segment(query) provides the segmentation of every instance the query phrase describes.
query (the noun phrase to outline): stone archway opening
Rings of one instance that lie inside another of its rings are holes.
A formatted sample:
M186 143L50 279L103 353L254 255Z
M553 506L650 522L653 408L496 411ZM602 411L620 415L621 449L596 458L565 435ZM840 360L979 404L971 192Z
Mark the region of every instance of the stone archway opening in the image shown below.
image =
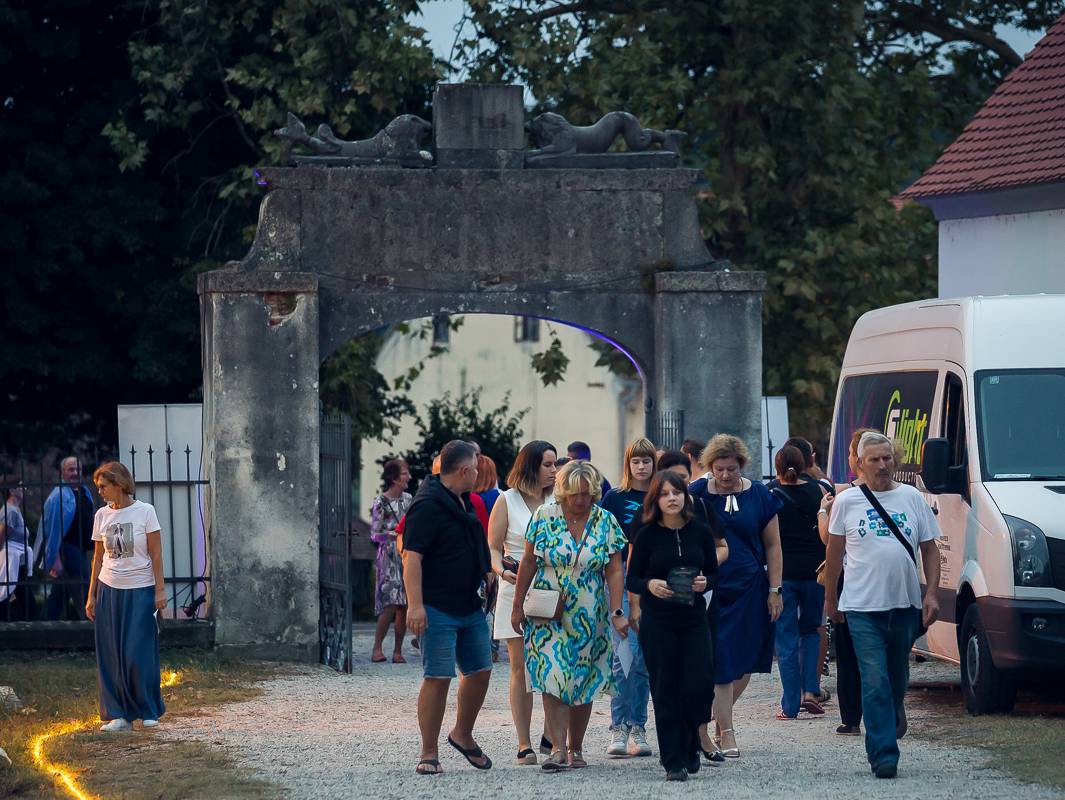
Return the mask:
M567 135L589 144L563 120L553 144L526 151L521 86L438 86L433 113L433 153L388 149L389 133L342 155L259 171L266 189L254 244L245 259L200 277L204 367L204 410L216 644L255 655L313 661L319 656L319 604L320 364L344 342L401 320L438 315L500 314L554 320L593 331L622 347L642 369L647 416L683 408L686 431L694 437L729 429L758 449L761 435L761 297L765 276L733 270L709 256L701 237L692 189L699 172L677 167L676 152L615 153L566 147ZM390 130L408 130L415 143L429 123L406 121Z

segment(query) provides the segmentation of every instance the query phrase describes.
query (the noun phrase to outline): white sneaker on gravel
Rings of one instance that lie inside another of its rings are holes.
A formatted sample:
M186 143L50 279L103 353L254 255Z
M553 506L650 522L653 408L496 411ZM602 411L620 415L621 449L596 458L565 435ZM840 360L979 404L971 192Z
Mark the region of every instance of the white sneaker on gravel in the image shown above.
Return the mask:
M153 728L159 726L158 720L154 719L142 719L142 726L145 728Z
M101 727L101 731L106 732L117 732L131 730L133 725L128 721L122 718L117 718L105 724Z
M627 747L627 751L629 755L638 757L652 755L652 749L647 742L645 730L642 726L633 726L629 732Z
M627 744L629 736L629 728L623 724L610 729L611 737L611 742L606 751L608 756L617 757L624 757L628 755Z

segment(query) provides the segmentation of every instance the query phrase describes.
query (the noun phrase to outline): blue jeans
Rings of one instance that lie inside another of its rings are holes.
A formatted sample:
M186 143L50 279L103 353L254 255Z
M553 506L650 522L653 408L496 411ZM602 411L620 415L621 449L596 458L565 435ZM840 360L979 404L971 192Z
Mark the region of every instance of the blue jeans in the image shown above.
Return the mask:
M776 624L775 644L782 687L781 710L786 716L794 717L798 714L804 692L816 695L820 693L820 666L818 662L820 643L819 627L822 621L824 602L824 588L814 580L787 581L783 582L783 610Z
M425 678L454 678L456 662L463 675L491 669L490 637L484 612L478 609L468 614L459 616L451 615L426 605L427 627L419 639Z
M847 611L846 617L858 662L861 677L863 714L866 728L865 743L869 762L874 768L883 764L897 764L899 757L896 728L902 709L909 676L909 654L917 634L921 613L919 609L909 607L887 611L865 612Z
M612 666L613 676L617 686L617 692L611 699L611 727L625 726L629 727L636 726L645 727L647 722L647 711L650 695L649 676L637 635L633 631L624 639L612 630L613 653ZM618 653L620 648L632 648L633 660L627 677L625 676ZM629 611L627 591L623 597L623 611L627 615Z

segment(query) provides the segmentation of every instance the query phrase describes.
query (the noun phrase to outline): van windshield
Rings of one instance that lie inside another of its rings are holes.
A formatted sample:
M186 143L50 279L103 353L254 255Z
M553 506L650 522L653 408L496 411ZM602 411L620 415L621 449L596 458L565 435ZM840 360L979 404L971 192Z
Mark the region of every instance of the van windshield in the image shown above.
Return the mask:
M977 412L983 480L1046 480L1065 479L1065 368L1059 369L1021 369L977 372L975 377L977 386Z

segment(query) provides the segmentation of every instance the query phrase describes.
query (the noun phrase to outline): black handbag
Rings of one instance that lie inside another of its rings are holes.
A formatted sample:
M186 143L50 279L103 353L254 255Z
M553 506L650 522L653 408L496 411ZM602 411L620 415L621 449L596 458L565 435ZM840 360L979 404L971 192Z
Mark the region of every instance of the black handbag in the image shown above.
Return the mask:
M867 485L863 483L858 487L895 537L904 548L909 556L917 572L919 583L920 577L915 552L909 541L904 537L896 524ZM919 623L917 637L924 635L927 629L923 624L923 611L922 619ZM932 591L934 587L927 587L927 591Z

